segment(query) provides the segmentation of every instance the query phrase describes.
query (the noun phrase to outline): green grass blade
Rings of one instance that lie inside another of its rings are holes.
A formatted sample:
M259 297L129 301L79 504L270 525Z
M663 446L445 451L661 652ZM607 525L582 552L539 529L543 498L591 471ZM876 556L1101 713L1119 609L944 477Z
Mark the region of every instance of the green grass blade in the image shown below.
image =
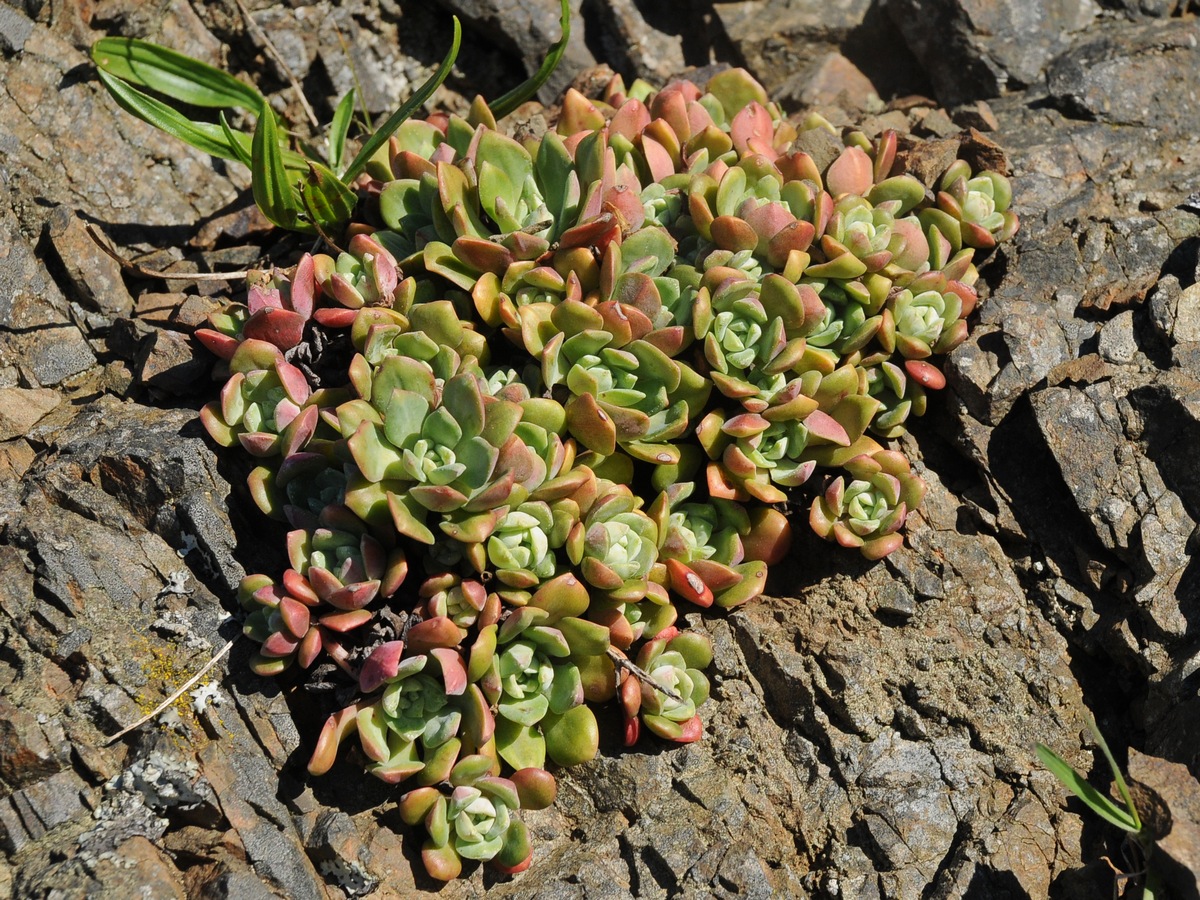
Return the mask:
M489 104L495 118L499 119L513 112L523 103L531 99L546 82L558 66L565 52L570 36L570 9L568 0L561 0L561 10L560 25L562 34L559 40L551 46L544 61L536 73L526 81Z
M341 178L347 182L353 181L363 170L376 151L385 144L398 127L428 100L435 90L448 76L459 51L461 40L461 25L457 17L454 17L454 34L451 48L437 70L406 103L393 113L385 123L368 138Z
M101 69L98 74L101 81L120 107L136 117L203 152L219 158L241 160L241 153L230 141L226 131L219 126L194 122L166 104L139 91L135 88ZM248 136L240 135L249 143Z
M1141 829L1129 814L1093 787L1068 764L1048 747L1039 743L1036 747L1036 752L1041 762L1060 782L1077 796L1097 814L1112 824L1126 831L1135 832Z
M257 89L212 66L167 48L133 38L107 37L96 41L91 48L91 57L100 70L127 82L151 89L180 102L196 106L221 108L241 107L257 114L266 106L266 100Z
M219 114L219 124L236 156L237 160L249 168L252 163L250 140L238 140L247 136L236 132L230 127L223 110Z
M337 105L330 127L328 140L329 144L328 162L331 169L336 173L340 171L344 157L345 145L354 110L356 92L352 87Z
M1097 726L1093 717L1089 715L1087 719L1087 723L1094 739L1101 750L1110 768L1119 793L1126 804L1128 812L1135 826L1132 830L1136 832L1141 832L1141 821L1127 784L1123 775L1120 770L1106 741Z
M308 234L315 233L315 228L300 219L301 208L300 202L288 179L288 175L278 137L278 125L274 114L269 107L264 107L256 127L252 144L252 187L254 199L267 218L279 227Z
M310 163L307 175L300 183L300 197L308 216L318 225L323 235L339 235L349 223L358 199L357 195L328 168L318 163Z

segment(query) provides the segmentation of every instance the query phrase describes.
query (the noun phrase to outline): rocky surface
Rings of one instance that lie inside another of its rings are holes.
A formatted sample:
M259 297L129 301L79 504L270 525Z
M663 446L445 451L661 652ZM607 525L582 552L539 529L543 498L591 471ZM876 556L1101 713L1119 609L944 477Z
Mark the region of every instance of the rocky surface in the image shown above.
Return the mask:
M626 74L660 79L691 64L747 63L792 112L813 103L833 122L905 130L934 140L908 150L910 165L933 178L967 127L966 152L1010 161L1023 230L984 268L984 296L971 339L948 360L949 385L906 441L931 489L903 550L874 566L805 538L771 583L774 596L729 615L694 617L718 648L704 741L682 748L605 746L597 761L564 774L558 804L528 818L538 849L530 872L501 880L480 870L440 891L446 897L1094 897L1111 892L1115 836L1064 794L1032 754L1040 739L1089 772L1082 721L1090 709L1169 829L1162 842L1177 895L1195 897L1200 720L1200 570L1194 558L1200 504L1200 160L1196 22L1181 2L906 0L836 4L781 0L681 4L670 20L641 0L573 2L577 34L557 88L599 58ZM249 514L244 461L212 451L194 412L214 391L208 359L187 336L225 289L217 283L130 278L86 236L89 222L147 268L192 272L254 264L265 227L248 203L246 170L216 164L119 113L88 72L85 47L104 32L149 37L256 77L298 123L304 120L285 75L233 3L25 0L0 13L0 505L0 892L19 897L411 897L438 887L413 869L418 850L396 815L396 791L365 777L352 754L321 780L303 775L325 699L250 675L244 643L156 720L114 743L107 738L148 713L238 633L232 594L244 567L271 571L282 543ZM447 0L438 7L394 0L244 2L312 96L337 97L357 78L372 110L383 111L437 64L454 10L464 19L467 49L444 103L509 88L535 66L556 29L556 3Z

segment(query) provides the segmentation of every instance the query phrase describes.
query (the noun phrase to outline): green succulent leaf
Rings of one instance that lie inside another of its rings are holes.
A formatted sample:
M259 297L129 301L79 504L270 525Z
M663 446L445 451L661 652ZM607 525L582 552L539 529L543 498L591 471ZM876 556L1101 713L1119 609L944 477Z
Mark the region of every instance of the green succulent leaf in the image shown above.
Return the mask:
M451 48L438 68L410 99L394 112L363 144L360 150L343 174L343 178L347 183L351 182L360 174L377 151L387 143L392 134L424 104L449 75L454 62L458 54L461 42L461 25L457 17L453 17L454 32Z

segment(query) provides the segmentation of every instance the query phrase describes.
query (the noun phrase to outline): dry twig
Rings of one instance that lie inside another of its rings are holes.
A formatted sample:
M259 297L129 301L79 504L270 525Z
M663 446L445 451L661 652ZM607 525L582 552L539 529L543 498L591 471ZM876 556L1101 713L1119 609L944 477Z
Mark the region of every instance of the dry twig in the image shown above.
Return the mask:
M314 130L318 130L320 125L315 113L304 94L297 78L265 32L252 17L249 11L241 0L234 0L241 13L248 27L259 41L263 43L267 53L278 63L296 94L300 104Z
M646 672L610 646L605 653L618 668L623 668L637 679L670 698L681 703L683 698L675 691L661 684Z
M122 256L108 244L107 239L89 222L85 227L89 236L100 249L118 263L122 268L141 277L199 282L210 281L238 281L246 278L251 274L248 270L220 273L177 273L154 270L140 265Z
M109 746L127 734L155 718L167 708L211 669L225 656L240 636L238 636L226 643L209 661L205 666L151 712L136 722L123 729L106 740L103 746Z

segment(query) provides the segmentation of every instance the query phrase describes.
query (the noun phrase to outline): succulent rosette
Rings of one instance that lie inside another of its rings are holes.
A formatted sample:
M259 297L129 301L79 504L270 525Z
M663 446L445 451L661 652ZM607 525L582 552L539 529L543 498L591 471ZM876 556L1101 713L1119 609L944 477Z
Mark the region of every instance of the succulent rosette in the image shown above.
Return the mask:
M626 485L602 480L597 489L597 497L587 510L584 518L573 530L567 542L567 554L587 582L619 602L637 601L644 596L649 588L649 575L657 559L658 531L655 521L641 510L641 502Z
M253 470L247 479L253 499L263 513L273 518L285 520L294 528L316 529L321 515L326 509L344 506L347 478L344 465L319 452L297 451L282 458L276 470L264 465Z
M318 407L309 404L312 392L303 373L285 360L277 347L264 341L248 339L240 344L230 361L231 377L222 389L220 401L207 403L201 412L201 421L212 438L224 447L239 444L251 454L261 457L291 454L302 448L318 425Z
M740 503L712 497L705 503L685 502L693 493L695 484L674 484L661 494L648 512L658 522L660 538L659 555L665 574L665 582L672 593L702 607L715 604L723 608L732 608L759 596L765 587L766 568L761 562L778 562L790 547L791 531L786 517L772 508L759 508L753 516ZM647 632L652 636L673 623L673 619L657 628L637 630L637 621L631 620L635 638Z
M208 318L209 327L197 329L196 336L211 352L224 359L231 360L243 340L265 341L285 352L301 342L307 322L314 316L318 288L314 274L314 257L305 253L290 276L278 271L252 273L249 280L246 304L231 304Z
M542 767L547 756L562 766L593 758L597 749L598 733L594 714L584 704L584 690L580 671L571 655L594 656L607 646L607 630L575 618L559 619L555 626L545 624L551 617L545 610L532 606L514 611L502 623L482 629L470 652L469 674L496 709L496 751L512 768ZM568 641L564 628L571 632L575 645Z
M757 283L723 267L708 271L695 300L694 330L697 340L703 341L705 358L711 368L708 375L721 393L744 404L749 411L761 412L768 406L785 404L794 397L799 388L793 382L793 376L807 349L806 337L821 327L825 320L826 309L817 292L809 285L795 285L778 275L770 274Z
M527 829L514 815L520 809L541 809L552 803L557 789L552 775L539 768L520 769L507 779L491 774L493 762L488 756L464 756L451 770L448 777L449 793L444 793L433 787L418 788L401 797L400 815L410 825L424 824L428 837L422 848L422 860L430 876L445 882L459 876L464 859L489 863L500 872L511 874L528 868L532 853Z
M712 662L712 644L708 636L698 632L680 632L673 627L665 630L643 646L637 657L637 665L647 675L646 679L626 679L621 688L621 700L626 719L626 744L637 742L641 724L660 737L680 743L694 742L702 736L703 724L696 711L709 698L709 683L702 671Z
M899 365L882 352L863 359L857 364L865 394L879 401L880 407L871 421L870 430L884 438L898 438L906 432L906 423L909 418L923 416L928 405L927 390L939 390L945 386L945 376L933 365L923 360L910 359Z
M944 277L931 273L915 280L907 287L889 296L879 331L880 343L887 352L899 352L905 359L924 359L931 355L949 352L967 337L966 316L974 309L976 298L974 290L961 282L947 281Z
M398 264L394 256L373 236L359 232L350 239L347 250L338 254L337 259L321 253L313 261L314 275L323 292L337 301L346 310L356 310L364 306L391 306L400 281ZM340 312L326 324L348 324L353 317Z
M702 408L711 386L686 364L676 361L648 340L635 339L624 343L606 328L603 313L580 302L566 301L555 308L550 320L558 332L546 344L542 354L543 379L548 389L564 386L569 393L564 405L568 432L583 446L601 456L612 456L618 446L635 458L653 462L666 462L678 456L666 443L683 435L695 411Z
M948 169L941 180L935 207L923 212L923 219L941 230L956 248L963 246L988 250L998 242L1010 238L1018 227L1017 216L1008 209L1012 198L1011 185L1007 178L998 173L989 171L980 173L972 177L971 168L964 160L957 160Z
M881 450L872 454L855 457L843 464L851 478L842 476L832 479L822 494L814 500L810 513L810 523L818 535L849 548L857 548L868 559L880 559L901 546L903 537L898 533L910 511L918 506L925 493L925 485L911 470L908 460L900 452Z
M279 583L265 575L258 574L245 577L239 586L239 600L248 613L242 632L261 645L251 662L251 667L258 675L269 676L280 674L294 663L307 670L323 652L348 673L353 671L344 644L346 636L373 621L374 613L363 607L347 608L322 601L305 578L293 569L288 569ZM406 561L397 557L395 567L389 574L396 589L406 576Z
M372 762L368 771L390 784L414 777L423 785L445 781L461 752L487 752L495 723L478 687L469 684L459 651L444 645L457 638L453 628L431 619L421 625L429 625L411 642L424 648L426 652L415 653L401 641L390 641L377 647L363 665L359 677L362 690L371 696L328 717L307 768L313 774L323 774L333 765L340 742L357 732L363 751Z

